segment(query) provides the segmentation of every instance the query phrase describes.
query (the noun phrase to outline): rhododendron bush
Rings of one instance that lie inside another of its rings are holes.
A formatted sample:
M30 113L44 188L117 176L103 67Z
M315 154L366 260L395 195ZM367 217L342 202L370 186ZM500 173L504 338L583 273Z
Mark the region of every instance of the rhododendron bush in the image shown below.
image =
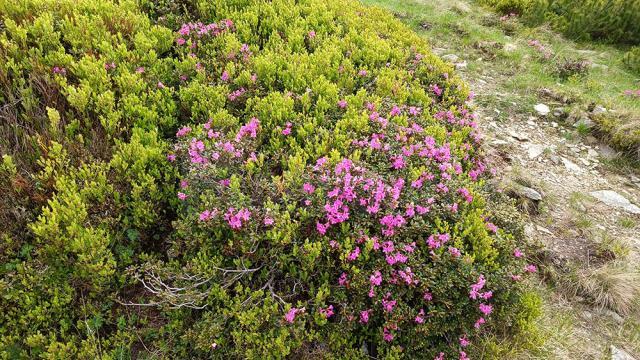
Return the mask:
M473 348L489 334L525 328L535 305L523 287L524 277L537 269L525 261L524 245L506 229L514 226L497 211L486 179L492 175L480 152L481 138L469 101L474 97L449 66L431 54L425 42L385 12L345 1L233 1L184 1L165 7L152 3L67 3L52 9L45 1L0 10L8 30L1 36L2 55L14 59L3 67L13 95L42 81L57 95L18 109L19 114L46 121L33 135L44 150L37 163L13 154L23 165L38 169L40 195L49 201L33 208L33 218L24 221L29 235L21 235L19 224L4 237L15 242L6 256L9 264L0 287L5 295L1 307L16 309L2 315L2 356L141 357L159 354L168 358L395 357L444 359L473 357ZM2 169L15 184L20 175L7 156ZM52 33L30 59L18 49L35 48L42 33ZM19 298L28 297L38 312L19 304ZM25 201L18 190L10 199Z

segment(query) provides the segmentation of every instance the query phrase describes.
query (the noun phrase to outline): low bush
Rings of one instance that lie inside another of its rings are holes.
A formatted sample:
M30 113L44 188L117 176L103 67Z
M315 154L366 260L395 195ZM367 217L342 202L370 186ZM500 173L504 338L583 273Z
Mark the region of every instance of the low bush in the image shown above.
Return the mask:
M623 60L628 69L629 69L635 73L640 74L640 47L637 46L630 49L630 50L626 52Z
M519 280L536 268L523 262L521 230L486 193L489 171L478 150L482 140L467 101L473 96L449 66L430 53L424 41L384 11L337 1L250 1L111 2L32 0L1 4L0 69L2 109L2 184L8 193L1 203L4 270L0 282L0 354L5 358L271 358L296 357L360 358L467 357L468 346L486 335L528 328L537 306Z
M557 29L576 39L583 40L602 40L626 44L638 44L640 40L640 2L623 0L590 0L578 2L571 0L479 0L479 2L493 7L505 14L518 14L531 24L538 25L548 21Z

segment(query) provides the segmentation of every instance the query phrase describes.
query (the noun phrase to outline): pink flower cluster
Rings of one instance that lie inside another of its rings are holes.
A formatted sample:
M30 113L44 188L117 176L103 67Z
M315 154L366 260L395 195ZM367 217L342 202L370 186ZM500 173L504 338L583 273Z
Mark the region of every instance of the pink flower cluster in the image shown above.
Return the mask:
M179 36L176 40L177 45L181 46L186 44L188 38L193 39L195 44L195 39L197 39L208 36L217 36L223 32L228 30L233 29L233 21L226 19L216 23L204 24L200 22L194 23L184 23L178 31Z
M622 93L626 96L633 97L639 97L640 99L640 89L636 90L626 90Z
M248 222L250 219L251 213L248 209L244 208L237 211L233 207L228 209L228 211L224 214L224 218L232 229L240 229L244 222Z
M534 48L542 55L544 59L550 59L553 55L552 51L545 47L540 41L536 40L528 40L528 45Z

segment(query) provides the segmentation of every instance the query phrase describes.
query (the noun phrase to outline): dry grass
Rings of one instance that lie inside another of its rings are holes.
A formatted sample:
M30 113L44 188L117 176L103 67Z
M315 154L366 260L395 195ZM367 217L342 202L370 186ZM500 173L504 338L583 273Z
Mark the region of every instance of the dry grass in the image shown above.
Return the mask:
M580 294L587 297L600 307L610 309L624 315L629 314L634 310L634 304L640 299L640 272L636 269L630 268L629 265L621 262L611 262L595 269L589 269L579 270L576 275L575 291Z

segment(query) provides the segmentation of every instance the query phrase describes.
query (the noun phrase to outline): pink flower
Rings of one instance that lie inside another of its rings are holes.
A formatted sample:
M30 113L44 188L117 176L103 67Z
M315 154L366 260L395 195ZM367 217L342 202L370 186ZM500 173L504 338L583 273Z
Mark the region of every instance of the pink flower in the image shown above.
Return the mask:
M396 300L388 300L391 294L389 293L387 293L385 297L382 301L382 305L384 310L387 312L392 312L397 302Z
M340 276L338 280L338 282L340 286L345 286L348 282L348 278L347 274L343 272Z
M360 322L365 324L368 323L369 319L370 313L372 310L370 308L369 310L363 311L360 312Z
M475 328L477 329L481 328L479 327L486 322L484 318L482 317L478 319L474 325Z
M309 183L304 183L303 186L303 191L308 194L312 194L314 192L315 188L314 186Z
M236 212L234 208L232 207L224 214L224 218L228 223L231 228L235 230L242 228L243 222L249 221L251 214L249 210L245 208L241 209Z
M248 135L252 138L256 138L257 134L257 131L260 124L260 122L257 118L253 117L248 121L250 122L245 125L241 126L237 134L236 135L236 141L239 141L244 137Z
M308 32L309 39L310 38L312 39L316 37L316 34L314 30L312 30Z
M319 222L317 222L316 227L318 231L321 235L325 235L326 231L327 231L328 225L323 224Z
M298 313L304 311L301 309L295 308L291 308L285 315L284 317L285 321L289 323L293 323L297 314Z
M375 271L370 277L370 281L371 285L377 286L381 285L382 281L382 273L381 275L380 271Z
M391 158L392 162L392 167L397 170L405 167L405 163L404 158L402 155L398 155Z
M488 304L481 303L479 306L479 309L485 316L491 314L492 310L492 305L488 305Z
M157 88L162 89L166 88L166 87L162 82L158 82L157 84Z
M480 294L479 291L483 288L486 283L486 281L483 275L480 275L477 283L471 285L471 289L469 295L470 298L474 300L478 298Z
M181 46L185 44L186 42L187 41L183 38L177 38L176 41L177 45Z
M419 313L418 314L415 318L414 321L419 324L423 324L424 322L424 317L425 313L423 309L420 309Z
M207 221L211 219L216 215L217 215L217 209L212 210L214 211L206 210L204 210L199 216L199 220L205 222L203 221Z
M470 342L466 336L464 336L459 338L459 342L461 347L466 347L471 344L470 343Z
M536 265L532 264L528 264L527 266L526 264L524 271L527 272L533 273L537 272L537 268Z
M442 95L442 89L439 88L437 84L432 84L430 87L430 89L435 95L440 96Z
M363 77L367 75L367 71L363 69L364 70L360 70L358 73L358 75Z
M269 226L274 224L274 219L270 217L265 217L263 221L264 225Z
M487 229L494 233L497 233L498 229L498 228L495 224L491 223L487 223L486 226Z
M461 256L461 254L460 250L454 247L449 247L448 249L450 254L456 258Z
M190 127L186 126L184 127L183 127L176 132L176 136L179 137L183 137L187 135L192 130Z
M523 256L523 254L520 249L516 248L514 251L514 256L517 258L519 258Z
M361 248L357 247L348 255L347 260L350 261L354 261L359 257L360 253L360 249Z
M178 194L177 195L180 200L184 201L188 196L186 194L182 192L178 192Z
M423 299L426 301L431 301L433 298L432 294L428 291L423 294Z
M176 155L174 154L168 154L167 156L167 160L170 162L174 162L176 159Z
M343 99L338 102L338 107L342 109L345 109L346 108L348 104L346 100Z
M333 305L329 305L328 307L324 309L322 308L319 309L319 313L325 317L326 318L328 318L334 315L334 309Z
M291 133L292 124L289 122L286 123L286 128L282 130L282 134L286 136L290 135Z
M388 342L390 342L394 339L394 335L385 327L383 329L383 339Z
M398 106L394 105L391 110L390 113L390 117L397 116L401 114L401 110Z
M143 67L139 67L137 68L136 69L136 73L143 73L145 72L145 68Z
M222 75L221 76L221 80L225 82L229 80L229 75L227 71L223 71Z

